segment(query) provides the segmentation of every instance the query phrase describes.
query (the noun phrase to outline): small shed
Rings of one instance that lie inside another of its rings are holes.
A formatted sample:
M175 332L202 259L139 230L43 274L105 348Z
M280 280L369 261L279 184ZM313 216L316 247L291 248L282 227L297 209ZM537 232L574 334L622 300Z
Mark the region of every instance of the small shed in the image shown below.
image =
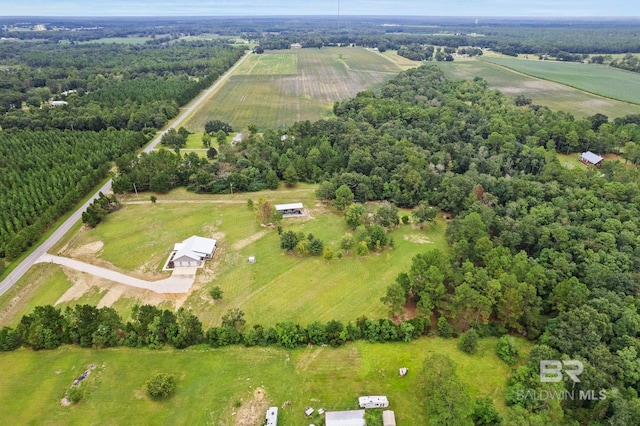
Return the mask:
M313 414L315 410L311 407L308 408L304 411L306 412L304 412L307 417L312 415Z
M365 426L365 410L351 410L347 411L329 411L325 412L325 426Z
M252 264L256 263L256 257L254 256L249 256L248 259L248 263Z
M275 204L275 208L277 212L281 212L284 218L299 217L304 216L304 208L302 203L298 202L299 203L279 204Z
M359 404L360 408L385 408L389 406L388 400L386 396L360 396L359 399Z
M601 168L604 158L590 151L589 151L582 153L580 158L580 162L587 165L593 165L598 168Z
M232 141L233 144L242 142L243 140L243 134L241 133L239 133L235 135Z
M278 408L276 407L269 407L267 411L265 420L266 422L266 426L277 426L278 420Z
M382 414L383 422L383 426L396 426L395 416L394 411L390 410L384 410Z

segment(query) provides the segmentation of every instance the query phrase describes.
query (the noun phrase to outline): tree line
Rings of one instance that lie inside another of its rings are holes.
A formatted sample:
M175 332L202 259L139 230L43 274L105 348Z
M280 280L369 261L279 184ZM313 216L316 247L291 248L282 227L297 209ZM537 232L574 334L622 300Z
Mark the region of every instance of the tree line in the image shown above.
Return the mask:
M136 305L132 310L131 319L125 323L116 311L109 307L98 308L87 304L68 307L63 311L50 305L35 307L32 313L23 316L15 328L5 327L0 330L0 351L10 351L23 347L39 350L54 349L64 344L73 344L82 347L104 348L117 346L162 348L168 345L180 349L199 344L207 344L213 347L241 344L248 346L268 346L275 345L291 349L307 344L339 346L351 341L364 340L371 342L410 341L430 332L428 321L422 318L414 318L397 324L387 319L369 319L362 317L356 321L345 324L336 320L325 322L315 321L303 327L290 321L279 322L273 328L257 325L247 326L243 311L236 309L229 310L222 318L221 325L204 330L201 321L189 310L181 308L175 312L149 305ZM487 333L493 332L488 328Z

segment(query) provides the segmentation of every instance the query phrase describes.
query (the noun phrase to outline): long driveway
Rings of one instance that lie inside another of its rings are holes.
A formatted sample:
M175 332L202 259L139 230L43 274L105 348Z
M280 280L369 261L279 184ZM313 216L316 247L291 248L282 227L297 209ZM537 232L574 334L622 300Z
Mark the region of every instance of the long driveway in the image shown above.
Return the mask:
M139 279L111 270L82 262L69 258L45 254L35 262L38 263L52 263L57 264L71 268L75 270L130 286L140 288L151 290L157 293L187 293L195 280L195 268L191 268L192 275L181 275L175 271L172 276L166 279L155 281L148 281Z
M34 263L44 255L81 219L81 215L94 200L98 197L100 192L109 193L111 190L112 181L110 180L97 190L92 197L79 208L47 239L9 273L5 279L0 282L0 295L4 294L8 290L23 276ZM235 70L251 53L249 50L239 61L224 74L208 89L204 92L175 119L170 125L170 127L178 127L192 113L216 90L230 77ZM156 148L166 130L157 135L157 137L150 142L148 146L144 148L143 152L149 152Z

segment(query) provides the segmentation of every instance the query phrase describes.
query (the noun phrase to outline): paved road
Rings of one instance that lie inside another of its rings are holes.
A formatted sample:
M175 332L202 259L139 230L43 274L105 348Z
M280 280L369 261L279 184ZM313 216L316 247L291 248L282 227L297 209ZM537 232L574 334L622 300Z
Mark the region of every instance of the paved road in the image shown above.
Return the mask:
M86 210L89 204L95 200L98 196L99 192L107 193L111 191L112 180L110 180L96 191L92 197L78 209L47 239L16 267L4 280L0 282L0 296L8 291L27 271L31 266L49 250L72 228L75 223L81 219L82 212ZM224 83L235 70L252 52L249 51L231 68L222 76L208 89L204 92L172 122L171 127L177 127L211 95L216 90ZM155 139L142 151L144 152L150 152L157 146L166 131L159 133Z
M187 293L190 289L195 279L195 268L191 268L190 275L182 275L174 272L171 277L162 280L154 281L148 281L139 279L111 270L75 260L69 258L45 254L35 262L38 263L53 263L69 267L73 269L133 287L141 288L151 290L157 293Z

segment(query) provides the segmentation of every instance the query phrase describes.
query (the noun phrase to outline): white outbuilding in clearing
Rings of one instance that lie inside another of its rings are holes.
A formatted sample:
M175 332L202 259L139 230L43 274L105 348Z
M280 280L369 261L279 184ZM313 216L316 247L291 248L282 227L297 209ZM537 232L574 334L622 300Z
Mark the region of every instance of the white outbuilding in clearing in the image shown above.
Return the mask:
M266 426L277 426L278 422L278 407L269 407L269 408L266 414L265 422Z
M348 411L329 411L325 412L325 426L365 426L365 410L352 410Z
M298 217L304 216L304 209L302 203L298 202L299 203L279 204L275 204L275 210L282 213L283 218L287 218Z
M385 408L389 406L388 400L386 396L360 396L359 399L359 404L360 408Z
M197 236L192 236L180 243L176 243L174 246L174 253L172 257L173 267L197 267L202 265L204 261L212 258L216 248L216 240Z

